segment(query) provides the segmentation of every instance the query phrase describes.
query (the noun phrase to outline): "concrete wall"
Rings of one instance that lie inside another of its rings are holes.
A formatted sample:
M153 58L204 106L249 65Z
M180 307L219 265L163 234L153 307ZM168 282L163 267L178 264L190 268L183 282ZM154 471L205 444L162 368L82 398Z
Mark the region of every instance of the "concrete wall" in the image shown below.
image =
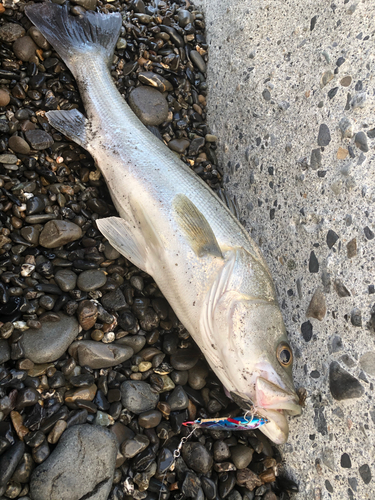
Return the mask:
M225 172L226 187L237 199L245 226L264 252L277 286L279 300L295 356L295 385L307 388L307 399L304 414L290 423L290 440L282 449L288 471L300 485L299 499L364 499L373 498L375 470L375 409L374 402L375 350L375 310L370 314L375 301L375 237L375 175L374 171L375 119L374 79L375 57L375 2L368 0L299 1L295 0L198 0L205 11L210 51L209 70L209 122L213 132L220 138L219 157Z

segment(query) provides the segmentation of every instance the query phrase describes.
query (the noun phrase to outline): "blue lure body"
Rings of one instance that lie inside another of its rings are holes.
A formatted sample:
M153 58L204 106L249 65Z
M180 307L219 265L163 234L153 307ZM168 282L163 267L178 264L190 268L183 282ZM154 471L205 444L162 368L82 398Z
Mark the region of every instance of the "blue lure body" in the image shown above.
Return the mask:
M245 416L244 416L231 418L232 417L227 417L204 419L198 419L194 421L184 422L183 425L192 425L199 428L227 430L240 431L257 429L268 422L268 420L261 417L254 415Z

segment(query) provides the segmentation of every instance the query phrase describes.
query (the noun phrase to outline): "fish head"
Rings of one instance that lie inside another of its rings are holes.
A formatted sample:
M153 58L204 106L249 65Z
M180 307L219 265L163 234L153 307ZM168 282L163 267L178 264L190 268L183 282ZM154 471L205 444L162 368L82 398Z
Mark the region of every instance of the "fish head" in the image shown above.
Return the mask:
M288 437L288 423L285 415L298 415L302 412L298 397L295 391L292 375L293 354L287 338L284 324L279 307L275 302L249 298L240 294L229 292L219 303L215 311L215 331L220 330L220 344L219 349L221 366L224 370L223 379L224 386L232 395L234 400L244 409L248 409L251 403L259 416L267 418L269 422L260 428L271 440L278 444L285 443Z

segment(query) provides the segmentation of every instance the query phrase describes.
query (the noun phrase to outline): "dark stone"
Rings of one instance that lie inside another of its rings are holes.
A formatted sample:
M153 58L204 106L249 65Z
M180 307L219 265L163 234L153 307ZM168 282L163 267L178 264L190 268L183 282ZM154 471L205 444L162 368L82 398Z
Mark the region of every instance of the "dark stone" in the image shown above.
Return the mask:
M121 384L121 394L123 406L127 409L138 415L143 412L155 409L159 399L159 395L153 392L149 384L142 381L137 381L127 380Z
M333 230L329 230L327 234L326 241L329 248L331 249L339 238L339 237Z
M108 293L103 296L101 300L102 306L106 309L110 311L118 311L127 307L127 304L124 296L121 290L119 288L114 291Z
M195 498L198 494L201 484L201 483L198 477L195 473L191 472L187 472L184 480L181 487L181 491L186 497Z
M217 493L217 489L214 481L202 475L201 479L201 483L204 493L208 500L214 500L216 497Z
M199 353L197 351L187 348L189 349L180 349L170 357L170 362L174 369L179 370L188 370L192 368L198 361L199 357Z
M347 453L343 453L341 457L341 467L344 468L351 468L351 461L350 457Z
M341 280L337 279L334 282L334 286L337 293L339 297L344 298L344 297L348 297L351 295L349 291L346 287L342 282Z
M182 455L188 467L199 473L206 474L210 471L213 465L213 459L211 455L205 447L201 443L195 442L188 442L183 445L182 450Z
M179 385L171 392L169 396L167 401L170 407L171 411L183 410L187 408L189 403L189 401L188 397L183 388Z
M365 464L359 467L359 473L362 479L365 484L369 484L371 482L372 476L370 468L368 464Z
M310 160L310 165L313 170L318 170L318 168L320 168L322 164L322 159L321 150L318 148L312 150Z
M157 427L161 421L162 417L162 413L160 411L156 410L150 410L140 414L138 420L138 424L140 427L148 429Z
M330 143L331 139L330 131L327 125L325 124L321 124L319 129L317 142L319 146L325 147L326 146Z
M361 397L364 392L363 388L359 381L351 375L345 370L341 368L337 361L335 361L330 364L329 378L330 388L333 398L340 401L343 400Z
M311 251L309 261L309 272L311 273L315 273L319 272L319 263L314 251Z
M25 132L26 139L30 144L33 149L39 150L43 150L52 146L54 142L52 137L46 132L40 129L36 129L34 130L29 130Z
M372 240L374 237L375 236L373 231L367 226L365 227L364 228L364 233L367 239L368 240Z
M328 434L326 419L324 415L324 407L314 408L314 425L318 432L324 436Z
M24 442L20 441L15 443L12 447L3 453L0 458L0 487L5 486L8 482L12 476L22 458L25 451L25 446Z
M301 326L301 332L303 337L306 342L308 342L311 340L313 332L313 327L310 321L306 321L308 322L304 322Z
M327 93L329 99L332 99L337 93L339 87L334 87L336 88L332 88L328 93L328 95Z
M369 150L368 144L367 142L367 138L366 134L362 131L361 131L357 133L356 134L354 140L355 144L360 150L364 152L368 152Z
M229 472L228 476L227 477L224 481L220 481L219 484L219 493L221 498L223 499L227 497L233 489L236 483L236 477L234 473L235 472Z

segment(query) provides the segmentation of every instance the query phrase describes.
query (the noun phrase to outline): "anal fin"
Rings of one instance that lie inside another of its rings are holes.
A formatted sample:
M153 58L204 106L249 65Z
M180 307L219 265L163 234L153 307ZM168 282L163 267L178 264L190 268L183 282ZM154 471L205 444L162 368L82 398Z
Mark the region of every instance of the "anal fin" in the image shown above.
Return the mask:
M180 194L175 197L173 201L174 217L186 239L193 251L200 257L205 255L209 255L220 258L223 258L221 250L211 227L205 217L191 201L184 194Z
M51 126L87 150L88 139L89 141L88 125L88 121L81 112L75 109L70 110L55 110L47 112L46 116Z
M99 230L107 239L112 246L136 266L148 273L146 258L147 254L145 242L138 228L133 226L128 222L118 217L108 217L110 218L98 219L96 222Z

